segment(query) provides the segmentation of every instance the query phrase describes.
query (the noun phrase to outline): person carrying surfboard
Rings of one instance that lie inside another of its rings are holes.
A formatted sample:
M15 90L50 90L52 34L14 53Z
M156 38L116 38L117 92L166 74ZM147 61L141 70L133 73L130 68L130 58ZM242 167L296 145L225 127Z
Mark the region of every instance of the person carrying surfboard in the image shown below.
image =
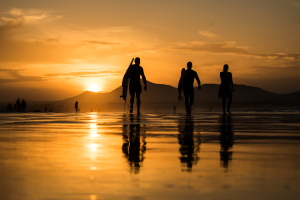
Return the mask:
M146 92L147 88L147 84L143 69L140 65L140 59L141 58L137 57L135 59L135 63L136 64L132 65L132 61L124 76L122 86L123 84L123 95L121 96L126 102L127 86L129 80L129 92L131 97L130 102L130 113L133 113L133 109L134 99L136 95L137 101L137 114L140 114L140 105L141 103L140 98L140 94L142 91L142 87L140 81L140 77L141 75L144 83L144 89Z
M195 78L198 84L198 89L201 90L201 86L199 77L198 76L196 71L192 70L192 62L188 62L187 65L187 70L182 70L181 77L178 85L179 85L178 89L179 95L178 99L181 99L181 89L182 89L184 94L185 100L185 104L187 115L191 115L191 106L193 105L194 99L194 88L193 84Z

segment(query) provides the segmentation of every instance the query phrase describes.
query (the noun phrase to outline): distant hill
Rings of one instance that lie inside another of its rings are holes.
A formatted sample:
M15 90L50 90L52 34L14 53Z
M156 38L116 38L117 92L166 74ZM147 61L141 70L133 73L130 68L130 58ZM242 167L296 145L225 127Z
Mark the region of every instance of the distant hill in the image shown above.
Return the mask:
M280 95L281 97L281 98L289 100L294 100L299 101L300 99L300 91L296 91L298 92L288 93L290 94L284 94Z
M169 85L157 84L147 81L147 86L148 90L145 92L143 89L141 96L142 102L145 103L171 102L177 101L177 89ZM83 103L107 103L111 102L118 103L124 103L124 101L120 96L122 93L122 86L121 86L110 92L106 93L96 93L87 91L77 96L66 99L60 102L67 103L73 102L77 101ZM129 102L130 98L130 97L129 93L127 97L127 102Z
M130 101L130 95L127 96L127 104L124 108L124 100L120 96L122 92L122 88L121 86L110 92L104 93L97 93L86 91L79 95L59 101L27 101L27 111L32 111L37 110L42 111L67 112L75 112L74 105L77 100L79 103L79 107L81 112L99 111L100 110L104 112L113 111L118 111L128 110L128 106ZM300 91L288 94L278 94L266 91L260 88L256 87L241 85L235 85L235 92L233 95L233 109L238 108L245 108L254 110L257 108L271 110L288 107L292 108L299 107L300 103ZM161 84L157 84L147 81L148 90L145 92L143 89L141 96L142 106L142 110L154 111L165 110L171 111L175 105L180 110L184 110L184 102L178 103L178 92L177 88L167 85ZM208 111L211 107L215 110L221 109L221 100L217 98L219 85L215 84L203 84L201 90L195 89L195 99L194 108L198 110ZM7 102L0 103L1 111L5 112L7 104Z
M267 101L288 99L292 98L296 98L300 99L300 90L299 92L283 95L278 94L266 91L260 88L256 87L241 85L235 85L235 92L233 96L235 102L254 102ZM143 103L172 103L177 102L178 93L177 88L167 85L161 84L157 84L147 81L148 90L146 92L143 90L141 97ZM72 103L76 101L83 103L107 103L111 102L116 103L124 103L123 99L119 97L122 93L122 85L114 90L107 93L103 93L85 92L77 96L73 97L60 101L62 103ZM211 102L220 101L217 97L218 93L219 85L215 84L203 84L201 90L195 89L195 102ZM127 102L129 102L130 96L128 93Z

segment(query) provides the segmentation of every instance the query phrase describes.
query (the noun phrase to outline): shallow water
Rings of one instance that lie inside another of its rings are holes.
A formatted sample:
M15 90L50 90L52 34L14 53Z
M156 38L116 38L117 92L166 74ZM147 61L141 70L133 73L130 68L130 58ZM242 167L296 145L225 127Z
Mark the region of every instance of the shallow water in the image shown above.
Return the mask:
M119 113L21 113L5 114L1 113L0 118L0 199L6 200L15 199L46 199L94 200L105 199L300 199L300 113L237 113L224 117L218 113L197 113L190 117L176 114L158 114L126 115Z

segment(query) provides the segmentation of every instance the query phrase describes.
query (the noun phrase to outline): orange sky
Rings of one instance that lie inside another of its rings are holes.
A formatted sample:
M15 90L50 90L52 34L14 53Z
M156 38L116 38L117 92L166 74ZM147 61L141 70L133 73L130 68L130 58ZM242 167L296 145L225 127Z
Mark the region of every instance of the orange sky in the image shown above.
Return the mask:
M229 70L233 73L234 83L261 87L266 90L278 93L286 93L300 90L300 61L300 2L296 0L288 0L242 1L238 0L220 1L215 0L209 1L188 0L142 1L133 0L125 1L117 0L103 1L90 0L84 1L65 0L63 1L14 0L0 3L0 92L4 95L7 90L11 93L21 91L42 91L49 95L33 95L31 99L42 100L58 100L80 94L94 85L104 92L110 91L121 85L122 77L132 58L139 56L147 79L152 82L176 86L180 75L181 68L185 67L188 61L193 61L193 69L197 71L202 83L220 83L219 73L226 62L229 66Z

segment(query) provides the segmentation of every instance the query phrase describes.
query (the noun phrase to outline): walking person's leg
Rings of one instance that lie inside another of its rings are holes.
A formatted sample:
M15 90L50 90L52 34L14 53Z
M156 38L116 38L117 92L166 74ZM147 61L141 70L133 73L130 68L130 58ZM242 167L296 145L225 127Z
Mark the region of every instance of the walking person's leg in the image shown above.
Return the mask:
M226 104L226 95L223 95L222 98L222 102L223 114L225 115L226 114L225 110Z
M228 100L227 111L230 115L231 114L230 109L232 101L232 95L228 95Z
M191 113L191 108L194 102L194 88L193 88L189 91L190 94L190 98L189 109L190 115Z
M137 114L140 114L140 106L141 102L140 97L140 93L138 92L136 92L137 104Z
M185 105L187 114L189 114L189 95L187 90L183 90L185 101Z
M134 112L133 111L133 107L135 94L135 91L130 91L131 98L130 101L130 113Z

